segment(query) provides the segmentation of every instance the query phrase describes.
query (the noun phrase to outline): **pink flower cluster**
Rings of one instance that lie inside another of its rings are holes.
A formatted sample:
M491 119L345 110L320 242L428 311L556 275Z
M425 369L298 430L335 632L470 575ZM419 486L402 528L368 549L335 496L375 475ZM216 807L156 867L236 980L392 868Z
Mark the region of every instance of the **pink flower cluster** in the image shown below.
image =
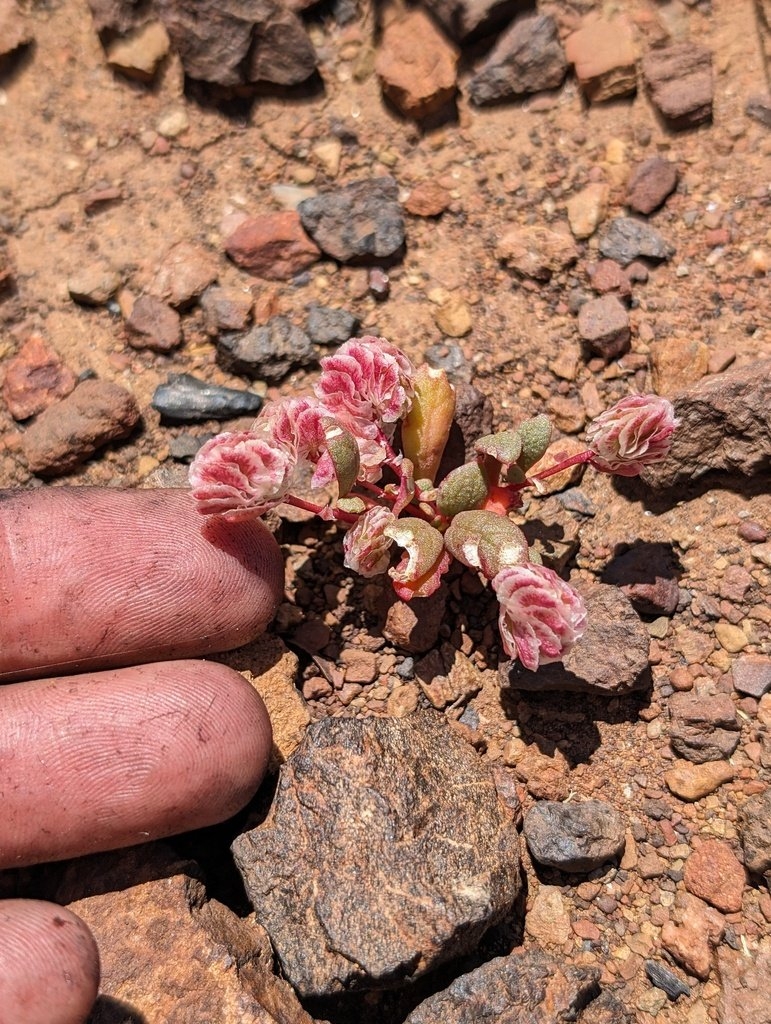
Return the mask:
M345 565L367 578L388 572L397 595L405 600L433 594L454 557L489 581L499 603L499 630L505 652L531 670L564 657L586 628L586 609L580 596L552 570L539 564L510 514L521 506L521 491L574 464L589 463L601 471L631 476L666 457L677 423L671 403L654 395L627 396L595 420L587 430L588 449L544 466L542 460L551 439L551 425L544 415L477 441L474 459L434 482L455 407L454 390L440 371L417 373L401 350L376 336L348 340L336 353L321 360L321 373L312 395L269 403L249 431L221 434L203 445L190 468L191 491L201 513L237 517L260 515L285 501L349 525L343 541ZM338 495L334 502L318 505L294 495L298 479L311 467L313 487L321 489L336 482ZM387 466L395 482L377 484ZM394 437L401 437L401 451L394 450ZM401 549L401 557L392 560L393 549Z

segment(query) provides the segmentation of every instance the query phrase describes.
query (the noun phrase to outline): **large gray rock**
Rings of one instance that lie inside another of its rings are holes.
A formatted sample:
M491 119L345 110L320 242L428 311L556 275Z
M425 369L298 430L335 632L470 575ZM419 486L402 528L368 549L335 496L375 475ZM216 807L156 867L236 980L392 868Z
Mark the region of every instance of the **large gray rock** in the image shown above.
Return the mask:
M518 661L503 663L500 670L501 678L513 688L528 690L557 690L591 693L610 697L645 688L649 685L648 666L650 639L647 631L635 612L628 598L617 588L603 584L581 584L576 586L584 599L588 613L588 625L583 636L561 662L542 665L537 672L531 672Z
M616 217L610 222L600 238L599 245L600 252L606 257L626 266L635 260L641 257L657 261L669 260L675 253L675 247L665 240L662 235L647 223L631 217Z
M423 0L423 5L454 38L461 41L482 35L509 22L514 15L530 5L527 0Z
M301 746L282 767L274 803L265 823L235 840L232 851L259 921L268 931L284 973L302 996L323 996L346 990L389 987L418 977L441 963L474 950L484 932L510 910L520 889L518 839L511 814L497 795L493 777L471 747L454 733L437 713L419 712L407 718L326 719L311 726Z
M771 470L771 360L762 360L706 378L675 396L673 402L680 423L675 432L669 456L662 463L645 468L642 479L653 488L666 488L698 478L713 469L746 476L760 475Z
M510 97L556 88L563 82L567 69L567 61L557 33L556 23L550 15L533 15L517 20L503 33L492 51L468 84L469 98L477 105L491 104Z
M582 1021L580 1014L584 1007L599 994L599 968L564 964L536 949L526 951L519 948L507 956L494 959L473 971L459 977L446 989L426 999L407 1018L404 1024L478 1024L483 1021L494 1021L498 1024L554 1024L558 1021Z
M541 864L569 872L589 872L620 855L625 846L625 826L621 815L609 804L603 801L591 800L577 803L541 801L534 805L524 817L523 834L532 857Z
M382 260L395 256L403 246L405 237L405 226L403 210L398 200L398 185L391 176L357 181L337 189L328 191L302 201L298 206L302 226L321 250L341 262Z
M313 364L316 360L316 352L308 337L303 330L284 317L276 316L269 319L268 324L252 327L247 333L226 333L219 336L216 342L219 362L226 368L237 374L253 379L263 379L270 382L279 382L295 368Z

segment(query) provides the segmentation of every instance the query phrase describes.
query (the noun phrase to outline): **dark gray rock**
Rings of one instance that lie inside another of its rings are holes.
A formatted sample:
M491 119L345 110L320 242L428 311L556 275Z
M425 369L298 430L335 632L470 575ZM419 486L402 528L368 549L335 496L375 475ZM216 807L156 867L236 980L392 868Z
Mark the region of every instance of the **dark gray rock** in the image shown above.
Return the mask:
M642 59L642 73L653 103L671 128L688 128L711 120L714 89L711 52L702 45L684 40L664 49L651 49Z
M747 99L745 110L746 114L763 124L766 128L771 128L771 93L754 94Z
M530 6L523 0L423 0L422 6L426 8L454 39L461 41L487 34L496 28L506 24L525 7Z
M342 262L382 260L395 256L403 247L405 236L404 214L398 199L398 185L391 176L357 181L338 189L326 192L302 201L297 208L304 229L323 252Z
M607 359L613 359L627 351L630 345L631 333L628 314L625 305L614 295L609 294L586 301L581 307L578 314L578 332L591 351Z
M526 813L523 823L523 834L532 857L539 863L568 872L588 872L621 855L625 844L625 826L621 815L609 804L603 801L591 800L579 803L540 801Z
M526 951L519 949L507 956L494 959L471 972L459 977L446 989L426 999L407 1018L404 1024L477 1024L488 1021L498 1024L555 1024L560 1021L584 1020L579 1015L585 1006L599 994L599 968L568 965L536 949Z
M703 696L697 693L673 693L669 702L671 724L670 741L673 750L683 758L697 764L730 758L738 744L740 724L731 698L726 694L717 694L713 696Z
M274 383L279 382L295 368L309 366L315 363L317 358L315 350L310 340L303 330L284 317L277 316L271 318L266 325L255 326L245 334L222 334L217 340L218 359L223 366L233 372L251 379L262 379Z
M550 15L532 15L517 20L501 35L493 50L468 84L469 99L477 105L491 104L515 96L556 88L561 85L567 71L567 61L558 36L556 23Z
M627 184L627 204L636 212L647 215L657 209L676 188L678 178L676 165L661 156L654 156L640 163L634 168Z
M336 308L324 307L313 304L309 309L306 327L308 335L314 343L322 345L340 345L357 335L360 325L360 321L357 317L345 310Z
M771 470L771 360L762 360L706 378L675 396L673 402L680 423L674 434L669 457L659 464L645 468L642 477L647 484L655 488L665 488L699 478L709 471L718 470L745 476L763 475Z
M306 81L315 71L317 60L314 49L299 17L278 0L155 0L154 7L181 59L185 71L190 77L228 87L260 82L289 86Z
M654 986L659 988L665 992L671 1001L676 1001L681 995L690 996L690 987L662 963L651 960L645 960L645 966L646 974Z
M473 368L460 346L454 343L443 341L430 346L424 351L424 361L434 369L442 369L446 372L450 382L456 385L462 383L469 384L473 375Z
M510 911L520 889L518 839L511 814L497 795L493 776L468 744L452 732L438 713L419 712L406 718L325 719L311 725L300 747L282 767L273 804L266 822L235 840L233 854L260 923L268 930L284 974L302 996L323 996L347 990L390 987L422 975L443 962L474 950L485 931Z
M610 222L601 237L599 243L600 252L606 257L626 266L641 257L658 261L667 260L675 254L675 248L661 236L659 232L646 223L630 217L617 217Z
M500 671L503 682L516 689L533 690L558 690L590 693L611 697L646 688L650 685L648 666L650 639L647 631L635 612L628 598L614 586L581 583L576 586L584 599L588 613L588 626L583 636L561 662L542 665L536 673L525 669L519 661L502 663Z
M167 383L158 386L153 396L152 405L165 421L180 423L198 422L210 419L223 420L257 413L262 405L262 398L253 392L229 388L208 383L188 374L170 374Z
M750 797L739 811L739 831L744 852L744 863L748 871L758 874L765 875L771 871L771 785L764 792Z

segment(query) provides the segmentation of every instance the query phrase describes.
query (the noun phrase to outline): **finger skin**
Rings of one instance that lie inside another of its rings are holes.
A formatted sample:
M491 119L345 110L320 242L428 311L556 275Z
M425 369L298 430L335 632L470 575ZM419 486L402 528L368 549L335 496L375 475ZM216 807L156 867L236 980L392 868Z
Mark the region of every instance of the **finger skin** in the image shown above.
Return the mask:
M0 686L0 869L31 864L132 845L225 820L246 804L264 776L271 747L271 727L262 699L240 674L223 665L201 661L177 661Z
M272 618L283 591L283 571L280 552L274 539L259 519L239 522L199 515L188 490L129 490L90 488L43 488L31 491L0 491L0 681L144 662L199 656L240 646L261 633Z
M41 901L16 899L0 901L0 1024L83 1024L97 996L99 981L99 958L95 941L87 927L76 915L57 905Z

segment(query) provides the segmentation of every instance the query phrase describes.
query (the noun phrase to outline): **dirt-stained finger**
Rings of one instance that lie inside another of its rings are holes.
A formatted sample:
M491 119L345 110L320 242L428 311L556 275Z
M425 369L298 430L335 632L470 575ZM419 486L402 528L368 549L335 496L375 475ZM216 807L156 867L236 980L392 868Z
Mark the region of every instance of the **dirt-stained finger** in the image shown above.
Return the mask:
M177 661L1 686L0 692L0 869L64 858L135 844L225 820L243 806L256 790L266 770L271 744L270 722L262 700L240 674L223 665L201 661Z
M86 1019L97 995L99 983L99 958L95 942L88 928L75 914L55 904L34 900L13 899L0 902L0 1024L82 1024Z
M90 488L43 488L31 491L0 491L0 681L149 661L198 656L239 646L261 633L273 616L283 588L283 568L277 543L259 520L236 522L199 515L187 490L129 490Z

